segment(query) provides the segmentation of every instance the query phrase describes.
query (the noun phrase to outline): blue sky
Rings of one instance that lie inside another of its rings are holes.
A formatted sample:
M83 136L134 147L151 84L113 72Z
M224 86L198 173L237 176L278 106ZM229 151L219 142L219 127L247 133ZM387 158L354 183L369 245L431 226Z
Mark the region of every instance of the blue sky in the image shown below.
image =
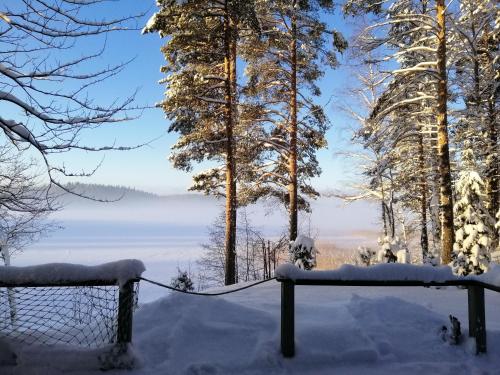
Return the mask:
M185 192L190 183L191 178L190 174L173 169L167 159L171 145L178 139L175 133L167 134L168 123L160 109L145 110L141 118L125 123L107 126L87 133L81 141L93 144L104 144L115 141L117 145L133 145L160 137L148 146L136 150L101 154L73 152L62 155L65 164L75 170L92 169L104 157L104 163L91 178L87 178L84 182L129 186L161 194ZM157 83L163 77L159 70L164 61L160 49L164 42L157 34L141 35L139 31L117 33L108 36L106 53L95 63L96 67L135 58L120 75L109 80L91 93L98 100L106 101L125 97L138 88L137 102L139 105L152 104L161 100L165 89ZM318 154L323 173L314 183L317 189L340 188L345 184L352 165L333 155L349 147L349 133L345 130L348 120L332 107L336 99L333 95L341 95L342 88L351 81L350 73L344 66L336 70L327 72L319 84L324 94L317 101L324 105L328 115L332 122L332 127L327 135L329 147ZM120 14L135 13L147 10L148 14L143 19L144 24L156 8L154 0L146 0L139 2L135 0L122 0ZM336 15L328 16L328 21L345 34L349 36L351 28L337 10ZM83 48L93 52L101 48L102 40L94 39L84 43ZM340 61L345 64L346 58Z

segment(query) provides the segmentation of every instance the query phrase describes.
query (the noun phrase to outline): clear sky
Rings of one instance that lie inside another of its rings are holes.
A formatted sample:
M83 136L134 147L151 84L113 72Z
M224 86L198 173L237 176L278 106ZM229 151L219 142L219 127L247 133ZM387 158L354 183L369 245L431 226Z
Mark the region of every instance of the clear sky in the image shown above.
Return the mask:
M148 146L136 150L106 153L103 164L91 178L87 178L84 182L130 186L149 191L163 194L184 192L190 184L191 176L187 173L173 169L167 158L170 152L170 147L178 139L175 133L167 134L168 123L160 109L145 110L140 118L129 122L116 125L108 125L101 129L94 129L81 139L83 143L102 144L114 142L118 145L133 145L160 137ZM159 70L164 61L160 49L164 42L157 34L141 35L139 31L118 32L108 36L106 53L94 64L110 64L135 58L119 76L111 78L96 90L90 92L98 100L107 101L125 97L138 88L137 105L150 105L161 100L165 89L157 83L163 76ZM317 101L324 105L327 113L332 122L332 126L327 135L329 147L318 154L323 175L315 181L315 186L320 190L342 187L347 179L346 174L352 166L336 157L335 153L348 147L350 134L346 129L346 119L333 107L333 103L341 96L342 89L351 79L348 69L341 67L334 71L328 71L320 83L323 94ZM65 164L75 170L91 169L103 158L102 154L74 152L62 155ZM148 11L142 22L146 22L156 9L155 0L121 0L113 6L120 6L120 14ZM336 14L327 18L331 26L349 36L351 28L337 9ZM90 51L99 50L102 45L102 40L94 39L82 46ZM341 58L341 63L347 63L346 58Z

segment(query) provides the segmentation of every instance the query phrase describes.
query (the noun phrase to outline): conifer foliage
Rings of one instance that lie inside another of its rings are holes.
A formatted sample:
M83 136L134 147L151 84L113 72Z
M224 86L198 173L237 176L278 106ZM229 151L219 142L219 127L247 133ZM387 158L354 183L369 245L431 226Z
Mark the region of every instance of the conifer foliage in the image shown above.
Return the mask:
M335 68L338 64L336 53L345 51L347 43L342 34L321 20L320 12L332 12L334 8L334 1L302 0L259 0L257 4L258 15L262 30L261 37L249 38L243 49L243 54L248 63L246 70L248 77L248 83L245 92L253 110L247 120L260 128L260 151L264 157L253 160L255 175L249 190L258 196L273 196L285 204L289 212L289 237L292 242L298 235L298 210L308 208L307 197L314 198L320 194L310 184L310 179L320 175L321 171L316 156L316 151L327 146L325 136L329 123L322 106L318 105L314 98L322 94L316 82L325 74L325 68Z
M295 240L290 242L290 247L289 252L291 261L298 267L305 270L311 270L316 267L316 259L318 252L315 246L313 239L303 235L299 235Z
M194 284L188 272L186 271L182 271L182 270L178 268L177 271L177 276L171 279L171 286L176 289L178 289L182 291L188 291L186 292L194 291Z
M356 117L360 127L354 139L376 157L363 169L375 172L366 174L364 186L375 192L381 202L384 235L405 234L407 227L394 228L393 212L408 212L419 219L420 244L423 262L434 263L437 255L445 265L451 263L455 236L453 202L456 195L461 195L457 178L462 168L458 162L466 140L470 141L477 158L477 165L472 170L484 183L484 205L493 217L497 211L499 202L498 174L498 9L491 0L464 0L446 3L442 0L385 0L379 1L349 0L344 3L344 12L355 17L363 15L366 25L354 40L354 56L360 65L382 73L377 81L360 79L359 93L374 92L376 100L374 107L370 96L365 101L371 105L370 112ZM499 240L495 232L487 232L493 241L487 247L494 248ZM360 188L352 196L368 196ZM386 210L386 200L391 204L391 210Z
M161 37L169 37L162 49L167 64L161 68L167 77L160 82L166 85L166 97L159 105L165 112L171 122L168 130L179 133L179 140L172 148L170 159L175 168L191 172L194 163L209 161L216 165L212 168L197 174L193 177L194 185L189 189L224 197L226 201L225 285L236 283L236 221L237 199L236 195L237 175L236 152L238 132L237 121L237 82L236 73L238 32L240 27L259 28L253 10L252 1L234 0L217 1L209 0L185 1L161 0L157 2L161 10L154 14L144 29L144 33L158 31Z
M174 145L170 159L174 167L190 172L196 163L209 161L214 167L194 175L191 189L226 198L226 235L225 264L226 284L236 283L236 208L264 197L276 197L286 204L290 215L290 240L296 239L298 228L298 208L308 208L305 199L297 194L313 197L318 195L308 180L321 174L315 151L326 146L325 133L329 123L322 108L309 97L321 94L315 82L324 74L323 66L335 67L337 63L335 51L342 52L348 45L339 32L330 29L320 18L320 10L332 11L334 5L333 1L303 0L206 0L190 1L158 0L159 10L150 20L142 32L159 32L160 36L167 38L162 50L167 62L162 70L167 76L160 82L166 85L165 99L158 105L165 111L170 122L169 130L179 134L179 141ZM238 79L237 63L244 65L246 77Z

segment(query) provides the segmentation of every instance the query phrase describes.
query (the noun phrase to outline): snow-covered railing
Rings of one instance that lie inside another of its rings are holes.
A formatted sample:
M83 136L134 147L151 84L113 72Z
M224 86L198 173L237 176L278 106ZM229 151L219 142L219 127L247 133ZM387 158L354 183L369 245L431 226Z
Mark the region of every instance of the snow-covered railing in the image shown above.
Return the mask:
M72 264L56 263L25 267L0 267L0 338L7 337L17 342L28 344L53 344L66 343L94 347L116 343L130 343L132 336L132 316L136 295L135 286L145 268L141 261L135 260L123 260L95 266L85 266Z
M453 274L450 267L444 266L440 267L409 265L411 264L380 264L368 267L345 265L336 270L322 271L304 271L291 264L283 264L276 269L275 274L277 281L281 282L281 352L286 357L293 357L295 353L294 331L295 327L295 300L294 289L295 285L360 286L387 286L398 287L421 286L425 287L436 286L460 286L468 288L469 336L475 338L477 353L486 352L485 306L484 295L484 289L500 292L500 266L492 265L487 273L477 276L458 277Z

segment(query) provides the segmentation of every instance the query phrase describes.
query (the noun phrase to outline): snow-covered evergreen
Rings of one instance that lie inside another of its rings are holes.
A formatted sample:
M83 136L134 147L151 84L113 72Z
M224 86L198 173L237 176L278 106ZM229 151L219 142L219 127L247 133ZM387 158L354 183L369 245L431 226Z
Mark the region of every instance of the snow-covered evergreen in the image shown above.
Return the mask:
M315 246L313 239L303 235L299 235L295 240L290 242L290 249L289 249L291 261L298 267L305 270L310 270L316 267L316 259L318 252Z
M474 169L473 154L471 149L466 149L463 153L464 170L460 172L457 187L457 200L454 207L455 240L452 258L452 266L454 273L459 275L480 274L487 270L490 258L489 254L493 236L493 220L489 214L483 202L484 196L484 184L480 176Z
M380 247L380 249L378 253L377 258L378 263L396 263L398 260L397 254L402 250L405 251L404 247L403 247L399 238L395 237L393 238L389 236L385 236L384 238L378 240Z
M364 246L360 246L358 249L358 262L366 266L369 266L375 263L376 263L377 256L377 252L368 247Z
M170 285L174 288L184 291L194 291L194 285L188 272L187 271L183 271L178 268L177 271L178 273L176 277L172 278L171 283Z

